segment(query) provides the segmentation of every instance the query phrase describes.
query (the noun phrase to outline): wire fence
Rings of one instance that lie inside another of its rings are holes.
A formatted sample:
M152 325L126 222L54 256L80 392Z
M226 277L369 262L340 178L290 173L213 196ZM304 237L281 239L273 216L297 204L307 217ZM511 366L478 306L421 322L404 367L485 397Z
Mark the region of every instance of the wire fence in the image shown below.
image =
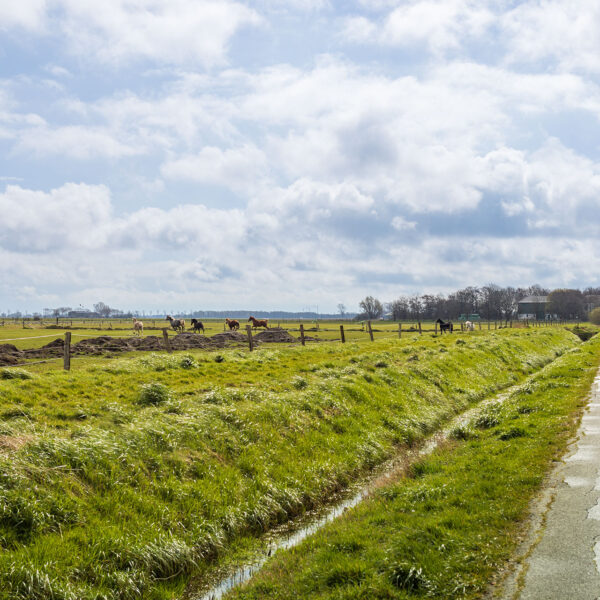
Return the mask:
M306 330L303 323L299 324L300 339L287 345L326 343L340 343L360 344L383 340L397 339L407 335L418 336L425 334L444 335L437 323L427 323L431 328L427 328L422 322L410 323L398 323L397 331L390 328L380 329L374 329L371 321L366 321L365 325L359 329L349 327L345 329L348 323L331 328L312 327ZM62 360L64 370L70 370L73 354L71 348L71 338L75 337L93 340L88 334L77 334L69 331L64 333L64 341L62 351L62 356L52 357L37 361L28 361L16 364L4 365L8 367L17 367L41 364ZM479 321L476 326L478 330L492 330L516 327L548 327L567 324L565 321L530 322L526 321L515 322L511 321L495 322L490 321L484 322ZM4 342L15 342L49 338L59 339L63 334L40 335L0 340L0 345ZM173 351L168 333L168 327L161 328L163 341L163 350L169 353ZM246 334L249 351L253 351L256 343L251 326L246 325ZM308 334L319 333L339 331L340 336L335 338L318 338ZM98 336L94 337L109 337L113 339L139 339L139 336L133 332L125 336L120 335ZM460 331L466 331L465 324L460 323ZM346 335L358 333L366 334L358 338L354 335ZM134 347L123 351L139 350ZM467 329L471 331L476 328L471 326ZM196 347L182 348L188 350ZM296 331L290 328L285 331ZM36 352L45 348L37 348ZM140 351L148 350L140 347Z

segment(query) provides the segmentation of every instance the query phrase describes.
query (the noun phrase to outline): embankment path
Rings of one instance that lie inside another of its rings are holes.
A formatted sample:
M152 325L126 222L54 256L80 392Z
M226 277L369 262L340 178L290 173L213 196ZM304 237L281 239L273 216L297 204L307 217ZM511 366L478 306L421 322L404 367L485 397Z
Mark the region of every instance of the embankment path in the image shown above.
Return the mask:
M534 512L536 524L532 528L525 550L526 557L505 588L503 600L597 600L600 596L600 374L595 378L590 402L583 416L576 440L564 460L554 472L547 487Z

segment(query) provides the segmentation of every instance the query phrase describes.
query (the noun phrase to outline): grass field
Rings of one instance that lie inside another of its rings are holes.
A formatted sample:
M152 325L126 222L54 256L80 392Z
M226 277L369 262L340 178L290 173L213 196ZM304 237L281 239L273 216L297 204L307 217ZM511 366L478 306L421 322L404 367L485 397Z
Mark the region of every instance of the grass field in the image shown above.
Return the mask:
M81 339L107 335L116 337L133 335L131 320L127 319L95 320L60 319L58 326L54 320L34 321L26 321L24 327L22 321L4 319L4 326L0 326L0 343L10 343L20 349L39 348L55 339L64 337L64 332L71 331L75 342ZM363 342L370 341L366 323L349 321L302 321L306 336L321 341L340 341L340 324L344 327L346 341ZM372 328L376 339L393 339L398 337L399 322L373 321ZM162 335L161 329L170 325L167 321L158 319L144 320L144 335ZM300 321L271 320L269 324L273 327L280 326L290 332L297 339L300 335ZM226 330L224 320L203 320L206 335L211 336ZM418 336L418 322L402 322L402 336ZM477 324L476 332L493 330L501 324L482 322L481 327ZM422 331L425 336L436 331L433 322L422 322ZM513 322L514 328L523 327L523 323ZM240 330L245 331L246 322L241 322ZM190 327L188 318L186 328ZM170 336L176 333L170 330Z
M351 599L429 598L458 599L490 597L501 580L501 573L518 544L521 526L528 514L528 503L539 488L553 460L564 452L567 442L574 433L600 359L600 340L595 339L582 347L569 352L515 389L503 403L495 403L476 413L469 422L453 431L453 441L412 466L406 477L375 492L371 498L291 551L278 553L250 584L232 593L230 598L238 600L265 600L278 598ZM556 597L566 597L569 590L556 590Z
M224 560L241 542L324 502L364 472L431 433L457 413L523 378L582 343L563 328L548 329L484 331L462 336L391 336L371 343L317 344L304 347L262 347L253 354L244 349L177 353L170 355L141 353L117 359L84 359L74 371L0 369L0 580L0 598L56 599L180 598L190 578L211 570L215 560Z

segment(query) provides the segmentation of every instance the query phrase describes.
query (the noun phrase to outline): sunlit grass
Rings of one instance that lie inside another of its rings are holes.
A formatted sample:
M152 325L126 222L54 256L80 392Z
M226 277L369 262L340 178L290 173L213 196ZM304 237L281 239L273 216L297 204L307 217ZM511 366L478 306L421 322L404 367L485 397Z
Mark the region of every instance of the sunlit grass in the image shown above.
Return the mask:
M252 354L243 348L216 352L140 353L116 359L84 359L70 372L28 368L36 377L0 379L0 553L0 588L11 598L175 598L191 575L242 536L260 532L320 504L366 470L438 428L453 415L499 389L516 382L581 342L563 329L535 331L506 330L474 335L393 339L365 343L327 344L288 348L264 346Z

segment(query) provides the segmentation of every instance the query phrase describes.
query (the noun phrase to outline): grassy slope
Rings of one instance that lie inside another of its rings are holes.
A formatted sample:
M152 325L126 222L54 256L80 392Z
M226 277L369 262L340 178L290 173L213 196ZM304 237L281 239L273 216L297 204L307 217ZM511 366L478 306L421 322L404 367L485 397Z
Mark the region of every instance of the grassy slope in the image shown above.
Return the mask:
M265 570L247 587L230 596L238 600L300 598L338 599L419 598L480 598L514 550L521 521L527 516L528 503L540 485L554 458L562 453L574 431L600 359L600 339L594 339L586 345L567 354L535 375L511 394L503 405L492 405L473 418L469 426L455 431L455 444L439 450L416 465L410 477L379 491L373 498L291 551L276 556Z
M578 343L574 336L557 328L535 331L509 331L458 338L380 341L369 345L348 344L247 353L238 351L221 352L224 362L214 362L215 354L148 356L102 363L69 373L47 373L30 380L0 380L0 560L0 597L18 598L170 598L177 595L200 563L243 533L263 530L320 502L359 473L389 456L398 446L418 439L470 404L515 381ZM157 405L139 403L141 385L162 382L169 396Z

